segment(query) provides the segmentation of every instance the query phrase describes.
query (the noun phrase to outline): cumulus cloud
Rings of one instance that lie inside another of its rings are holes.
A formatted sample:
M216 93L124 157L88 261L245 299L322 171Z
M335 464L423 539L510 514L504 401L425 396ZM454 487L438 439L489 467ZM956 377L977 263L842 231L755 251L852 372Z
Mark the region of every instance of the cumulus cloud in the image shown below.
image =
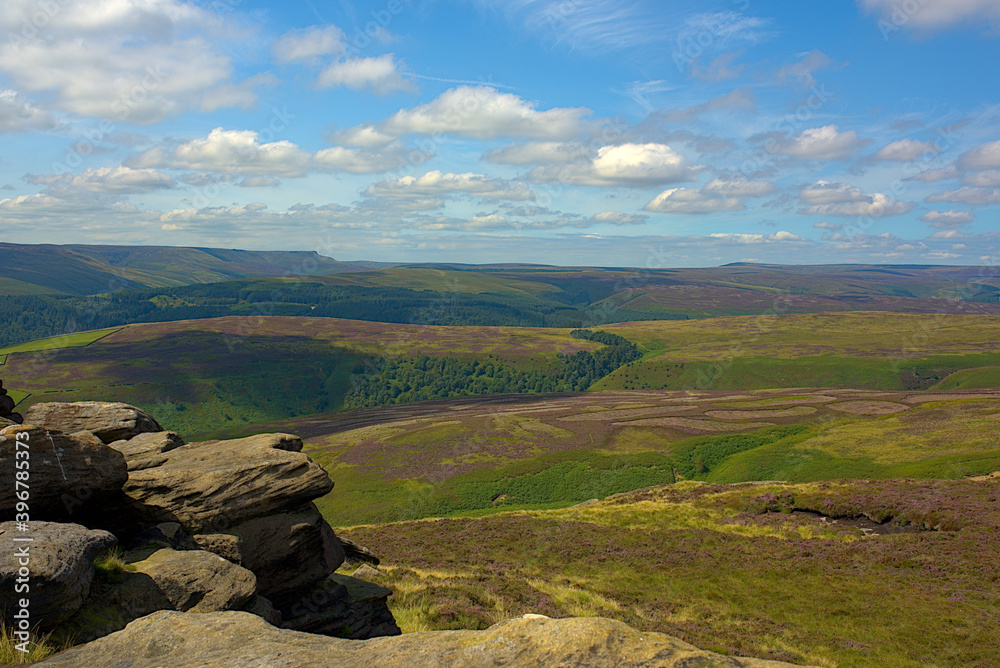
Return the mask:
M37 185L59 185L96 193L119 194L128 194L146 192L175 187L176 183L171 177L152 169L133 169L124 166L114 167L90 168L79 174L41 175L30 174L25 176L26 182Z
M411 134L444 134L487 140L505 137L518 137L549 140L565 140L579 135L585 128L584 117L591 113L587 108L556 108L540 111L534 105L511 93L503 93L492 87L462 85L447 91L429 103L400 111L375 126L381 132L396 138Z
M1000 187L1000 169L994 169L985 171L973 172L964 175L962 179L964 183L972 186L987 187Z
M246 106L256 100L253 88L266 80L235 81L233 63L220 47L233 36L226 33L221 17L195 4L178 0L117 0L98 4L80 1L60 3L33 39L5 39L0 45L0 68L22 91L54 93L54 106L77 114L139 124L150 124L192 109L208 110L228 106ZM5 0L0 9L0 33L17 35L21 30L24 19L38 13L40 6L36 0Z
M983 144L963 153L959 158L958 164L962 169L971 170L977 170L996 169L1000 168L1000 140Z
M858 188L840 183L821 180L814 184L803 188L798 195L805 206L799 209L799 213L807 215L838 216L869 216L877 218L904 214L913 209L913 203L897 201L882 193L866 194Z
M319 75L317 86L323 88L342 86L356 90L369 89L378 94L384 94L399 90L415 90L414 86L405 80L400 71L400 63L395 61L392 53L375 57L355 58L330 64Z
M723 211L731 211L744 210L745 206L742 200L734 197L722 197L709 195L697 190L685 188L676 188L663 191L645 205L644 210L652 212L674 214L704 214Z
M702 192L706 194L737 197L757 197L770 195L777 191L772 183L765 181L753 181L742 178L733 179L729 178L722 179L718 178L712 180L702 188Z
M492 150L483 155L483 159L495 163L518 165L535 165L566 163L589 157L591 150L579 143L552 142L524 142Z
M282 63L313 60L320 56L337 55L345 51L344 34L340 28L334 25L325 26L312 26L303 29L290 31L281 36L272 46L272 52L277 60Z
M378 148L394 142L398 138L379 131L373 124L365 124L332 133L331 138L334 142L343 146L365 148Z
M804 238L786 231L779 231L770 235L742 233L713 233L708 235L709 238L721 240L731 241L742 244L752 244L765 243L779 241L806 241Z
M904 28L913 28L923 31L933 32L962 23L990 23L997 24L1000 20L1000 0L921 0L910 5L901 4L896 0L859 0L859 4L870 13L878 13L886 24L880 27L886 32Z
M975 215L971 212L967 211L947 210L949 211L932 210L920 216L920 220L931 223L931 227L947 229L963 226L973 221Z
M1000 188L967 187L963 187L958 189L948 190L931 194L924 200L927 202L950 202L967 204L972 205L983 205L1000 203Z
M788 155L800 160L849 160L856 154L859 149L868 144L871 140L862 140L856 131L852 130L840 132L838 126L831 124L823 127L806 129L794 137L769 140L774 143L767 148L776 153Z
M691 166L685 157L666 145L654 143L640 144L627 143L619 145L601 147L592 159L560 166L539 167L530 172L529 177L534 182L555 182L574 185L597 186L619 186L640 187L665 184L692 180L701 166Z
M437 169L418 177L407 176L379 181L371 184L363 193L370 198L379 198L433 201L455 194L463 194L474 198L520 201L534 200L534 193L523 183L496 178L474 173L443 173Z
M909 162L925 154L935 154L939 153L939 149L935 143L930 141L920 141L909 139L904 139L893 142L882 147L873 155L873 159L881 161Z
M30 104L25 97L16 91L9 90L0 90L0 132L11 132L40 131L53 129L58 125L54 117L49 113Z
M912 181L919 181L929 183L948 179L959 178L959 173L957 169L953 164L946 167L926 170L903 180Z
M359 174L384 172L401 166L406 162L405 147L399 143L376 149L334 147L321 150L314 155L289 141L261 142L257 132L246 130L226 130L217 127L205 138L191 140L172 147L161 145L129 158L125 164L134 168L168 168L234 174L282 177L301 177L312 171L340 171Z

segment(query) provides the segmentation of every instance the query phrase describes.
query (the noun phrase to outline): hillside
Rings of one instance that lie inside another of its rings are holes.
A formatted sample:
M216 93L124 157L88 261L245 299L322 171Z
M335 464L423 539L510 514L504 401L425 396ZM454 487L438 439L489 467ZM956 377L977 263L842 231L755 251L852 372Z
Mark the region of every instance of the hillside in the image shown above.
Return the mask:
M44 294L93 295L131 288L172 286L291 274L300 275L327 274L371 268L375 263L340 262L314 252L288 251L252 251L225 249L142 246L54 245L50 244L30 245L0 243L0 265L3 269L0 281L0 294L15 295Z

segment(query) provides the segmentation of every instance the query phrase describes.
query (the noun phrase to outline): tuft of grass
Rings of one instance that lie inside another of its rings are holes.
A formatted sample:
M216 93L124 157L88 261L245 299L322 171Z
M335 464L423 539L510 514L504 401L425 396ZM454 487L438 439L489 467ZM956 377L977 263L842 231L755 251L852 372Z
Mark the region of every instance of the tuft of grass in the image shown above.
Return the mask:
M30 640L25 648L29 651L24 652L17 648L20 643L20 639L13 635L13 630L4 623L0 623L0 664L7 665L28 664L40 661L49 656L68 647L68 645L58 644L52 639L52 633L41 633L37 628L31 631Z

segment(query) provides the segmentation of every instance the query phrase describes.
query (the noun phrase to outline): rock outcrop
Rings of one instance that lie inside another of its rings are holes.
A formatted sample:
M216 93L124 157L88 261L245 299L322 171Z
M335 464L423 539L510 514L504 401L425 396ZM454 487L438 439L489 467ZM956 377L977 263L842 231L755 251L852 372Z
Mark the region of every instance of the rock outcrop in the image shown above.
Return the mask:
M8 394L7 390L3 388L2 380L0 380L0 427L5 426L4 422L15 424L21 424L24 418L18 413L14 412L17 403Z
M118 440L113 442L108 445L121 452L125 457L129 471L140 470L157 466L165 462L166 458L163 454L184 445L184 441L176 432L168 431L140 433L130 439Z
M127 466L122 454L104 444L90 433L63 434L28 423L17 427L16 433L26 435L18 439L11 428L0 443L0 520L13 519L17 500L14 482L18 461L28 461L30 476L30 517L36 519L85 522L82 518L90 508L102 505L107 499L120 491L128 476ZM23 460L17 453L18 449L27 452ZM27 447L18 447L17 442L26 443Z
M720 655L701 650L669 635L640 632L620 622L601 618L548 619L537 615L510 620L481 631L431 631L360 641L347 640L277 629L248 613L230 612L196 615L161 611L132 623L126 629L83 646L63 652L38 664L47 668L114 665L119 668L209 668L243 666L293 667L386 666L480 668L485 666L587 668L655 667L660 668L775 668L792 666L786 663Z
M145 432L158 432L163 430L155 419L143 410L130 405L117 402L76 402L68 403L51 402L32 404L25 413L25 422L47 429L70 433L84 430L92 432L106 444L123 439L128 439Z
M30 602L31 622L51 627L65 621L79 609L88 595L94 575L94 558L102 551L114 546L118 540L108 532L88 529L82 525L39 521L0 523L0 618L6 621L12 619L19 600L26 597ZM15 587L19 582L28 586L26 592Z

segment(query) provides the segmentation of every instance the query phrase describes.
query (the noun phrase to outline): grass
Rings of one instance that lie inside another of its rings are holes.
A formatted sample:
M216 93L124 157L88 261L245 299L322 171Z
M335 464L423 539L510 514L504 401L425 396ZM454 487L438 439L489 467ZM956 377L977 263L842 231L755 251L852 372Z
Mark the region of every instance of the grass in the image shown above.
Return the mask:
M894 481L733 486L686 483L619 496L602 502L547 511L507 512L484 517L429 520L337 530L380 554L385 585L396 591L389 604L407 631L464 627L484 628L498 619L533 612L551 616L598 615L619 619L643 630L670 633L705 649L821 666L991 666L995 659L991 650L1000 642L1000 595L995 584L1000 581L1000 486L996 482ZM823 521L817 513L829 516L869 515L895 525L940 529L867 538L851 520Z
M958 370L929 389L938 390L971 389L993 388L1000 387L1000 366L993 366L989 367Z
M29 651L21 651L17 646L22 643L19 638L13 635L13 629L2 623L0 627L0 664L7 665L30 664L41 660L67 647L53 642L51 633L43 633L36 629L30 632L30 640L25 648Z
M101 330L95 330L64 335L31 341L0 348L0 355L18 353L37 352L76 347L87 346L104 337L117 331L122 328L110 328Z

